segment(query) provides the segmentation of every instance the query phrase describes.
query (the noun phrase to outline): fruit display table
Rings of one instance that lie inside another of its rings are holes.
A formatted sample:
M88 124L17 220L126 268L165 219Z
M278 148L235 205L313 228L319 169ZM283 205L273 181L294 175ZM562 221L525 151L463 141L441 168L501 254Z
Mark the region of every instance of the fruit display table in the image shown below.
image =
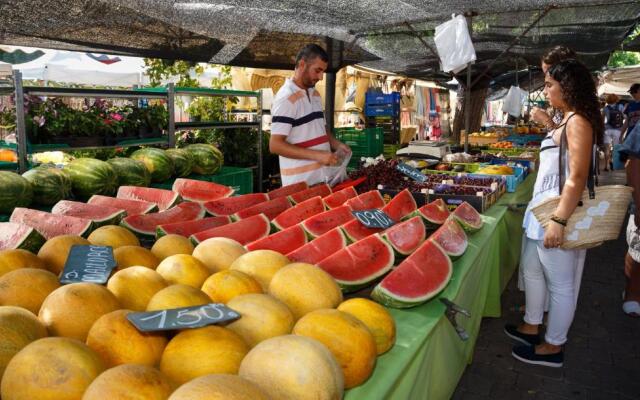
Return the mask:
M444 314L446 308L439 300L433 300L421 306L405 310L389 309L397 322L397 339L394 347L379 358L373 374L365 384L348 391L345 396L345 400L364 399L437 399L450 398L467 364L472 361L473 352L482 317L500 317L500 296L516 268L519 260L522 230L523 208L513 211L506 205L527 203L531 197L535 177L532 173L518 188L515 193L506 194L484 214L485 223L482 230L469 236L469 246L465 254L454 262L454 272L450 283L440 296L450 300L471 312L471 319L458 314L457 320L470 336L467 341L461 341Z

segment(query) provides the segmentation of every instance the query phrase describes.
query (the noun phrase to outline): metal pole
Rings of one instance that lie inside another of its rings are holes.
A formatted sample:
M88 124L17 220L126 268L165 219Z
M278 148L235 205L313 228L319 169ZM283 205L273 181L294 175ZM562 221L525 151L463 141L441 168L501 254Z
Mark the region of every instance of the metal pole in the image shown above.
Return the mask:
M532 74L530 66L528 64L527 68L529 77L528 94L527 100L528 98L527 107L527 114L530 115L531 107L531 101L532 81Z
M467 67L467 84L465 88L465 137L464 152L468 153L469 142L468 140L470 127L471 101L471 63L469 63Z
M333 133L334 126L335 108L336 75L336 72L327 72L326 75L325 100L325 115L327 126L331 133Z
M263 142L262 119L262 113L263 105L262 96L262 92L258 90L257 101L257 111L258 133L258 148L257 146L258 154L258 193L263 191Z
M13 75L14 79L15 94L16 114L17 152L18 158L19 172L22 173L27 170L27 151L26 140L27 142L26 134L24 100L22 80L22 75L20 71L16 70Z
M169 148L175 147L176 140L175 137L175 87L173 83L169 83L167 90L167 106L169 115L168 128L168 144Z

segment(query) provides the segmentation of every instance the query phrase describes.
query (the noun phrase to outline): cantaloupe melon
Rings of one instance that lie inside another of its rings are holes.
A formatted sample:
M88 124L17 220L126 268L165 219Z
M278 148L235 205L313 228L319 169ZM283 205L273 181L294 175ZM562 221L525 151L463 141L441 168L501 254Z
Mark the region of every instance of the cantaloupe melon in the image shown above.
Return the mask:
M60 274L64 268L68 255L73 245L90 245L91 243L86 239L80 236L74 235L61 235L50 239L42 246L38 252L38 258L42 259L49 270L56 274Z
M206 294L200 290L191 286L179 284L174 284L160 290L152 297L147 305L147 311L159 310L176 308L193 306L211 303L211 299Z
M43 269L29 268L21 268L0 276L0 305L10 305L22 307L37 315L44 300L52 291L60 287L58 277L51 272Z
M114 249L124 246L140 246L139 239L132 232L125 228L117 225L107 225L98 228L91 233L88 237L88 241L93 245L110 246Z
M45 261L29 251L22 249L7 249L0 251L0 276L11 271L22 268L28 268L47 269Z
M289 259L285 256L273 250L256 250L247 253L241 256L231 265L231 269L243 272L255 278L261 285L264 292L268 291L269 284L275 273L286 265L290 263Z
M195 257L204 263L210 270L213 273L223 270L228 269L236 259L247 252L245 248L241 244L234 240L221 237L215 237L203 241L196 246L192 254Z
M225 304L236 296L251 293L263 293L262 288L258 281L243 272L230 269L218 272L210 276L203 284L201 290L209 296L213 302Z
M153 269L156 269L160 261L151 251L145 248L137 246L121 246L114 250L114 256L117 266L117 270L121 270L133 266L141 266Z
M161 237L155 242L150 251L161 261L170 256L177 254L186 254L191 255L194 250L194 246L188 238L177 234L170 234Z
M81 400L166 400L170 395L173 389L173 385L168 378L157 369L146 365L128 364L123 364L104 371L89 385Z
M250 381L236 375L222 374L210 374L192 380L179 387L169 398L169 400L270 400L263 391Z
M10 360L23 348L30 343L36 340L47 336L47 331L43 324L38 320L36 316L27 310L19 307L9 306L0 306L0 382L6 367Z
M169 284L185 284L200 289L205 281L211 274L208 268L198 259L188 254L176 254L168 257L161 261L156 270Z
M392 316L384 307L371 300L363 298L352 298L341 303L337 309L352 315L358 319L366 325L375 338L377 351L378 355L382 354L389 350L395 343L396 331L395 322Z
M162 276L154 270L144 267L139 267L133 266L117 272L108 280L107 285L108 290L112 292L118 300L123 308L135 311L145 311L148 304L152 297L159 291L169 286Z
M235 297L227 303L228 307L236 311L241 315L240 319L234 321L225 327L239 334L251 348L259 343L270 338L291 333L294 323L294 319L293 315L286 305L280 301L269 295L263 294L246 294Z

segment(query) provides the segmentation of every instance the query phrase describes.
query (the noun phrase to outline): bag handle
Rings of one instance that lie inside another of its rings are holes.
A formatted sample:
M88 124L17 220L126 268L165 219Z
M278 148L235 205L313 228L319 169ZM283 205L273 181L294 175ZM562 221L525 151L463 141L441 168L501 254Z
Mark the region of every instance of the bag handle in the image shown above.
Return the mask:
M559 149L559 174L560 178L559 187L559 195L561 195L564 186L565 176L564 160L563 156L568 146L566 131L567 125L570 119L577 114L573 113L565 122L561 134ZM593 139L591 156L587 186L590 200L595 198L595 174L596 176L595 167L595 132L593 132ZM578 205L582 205L580 201Z

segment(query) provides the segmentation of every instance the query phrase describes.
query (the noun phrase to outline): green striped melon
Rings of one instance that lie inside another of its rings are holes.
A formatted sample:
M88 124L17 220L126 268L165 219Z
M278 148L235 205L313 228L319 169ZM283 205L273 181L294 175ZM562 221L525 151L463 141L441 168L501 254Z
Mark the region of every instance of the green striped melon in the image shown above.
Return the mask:
M70 198L72 193L72 182L68 172L53 166L50 165L46 166L41 166L27 171L21 175L30 182L33 190L33 203L46 206L52 205L63 199Z
M186 150L182 149L168 149L164 152L173 160L174 166L175 176L179 178L184 177L191 175L194 161L191 153Z
M110 159L106 161L112 166L116 173L118 178L118 186L137 186L148 187L151 182L151 175L143 162L134 159L121 157Z
M77 198L83 199L87 199L95 194L112 195L118 186L118 178L112 166L107 162L91 158L79 158L66 165L65 169L71 176L73 192Z
M0 213L6 214L10 214L15 207L25 207L31 204L33 197L33 191L31 183L26 179L17 173L6 171L0 171Z
M169 179L173 175L174 169L174 165L172 159L161 149L149 147L138 150L131 154L130 158L143 162L147 169L151 173L151 182L163 182Z
M224 162L224 158L222 152L216 147L210 144L192 144L184 148L192 155L194 161L193 168L194 173L206 175L211 175L219 172Z

